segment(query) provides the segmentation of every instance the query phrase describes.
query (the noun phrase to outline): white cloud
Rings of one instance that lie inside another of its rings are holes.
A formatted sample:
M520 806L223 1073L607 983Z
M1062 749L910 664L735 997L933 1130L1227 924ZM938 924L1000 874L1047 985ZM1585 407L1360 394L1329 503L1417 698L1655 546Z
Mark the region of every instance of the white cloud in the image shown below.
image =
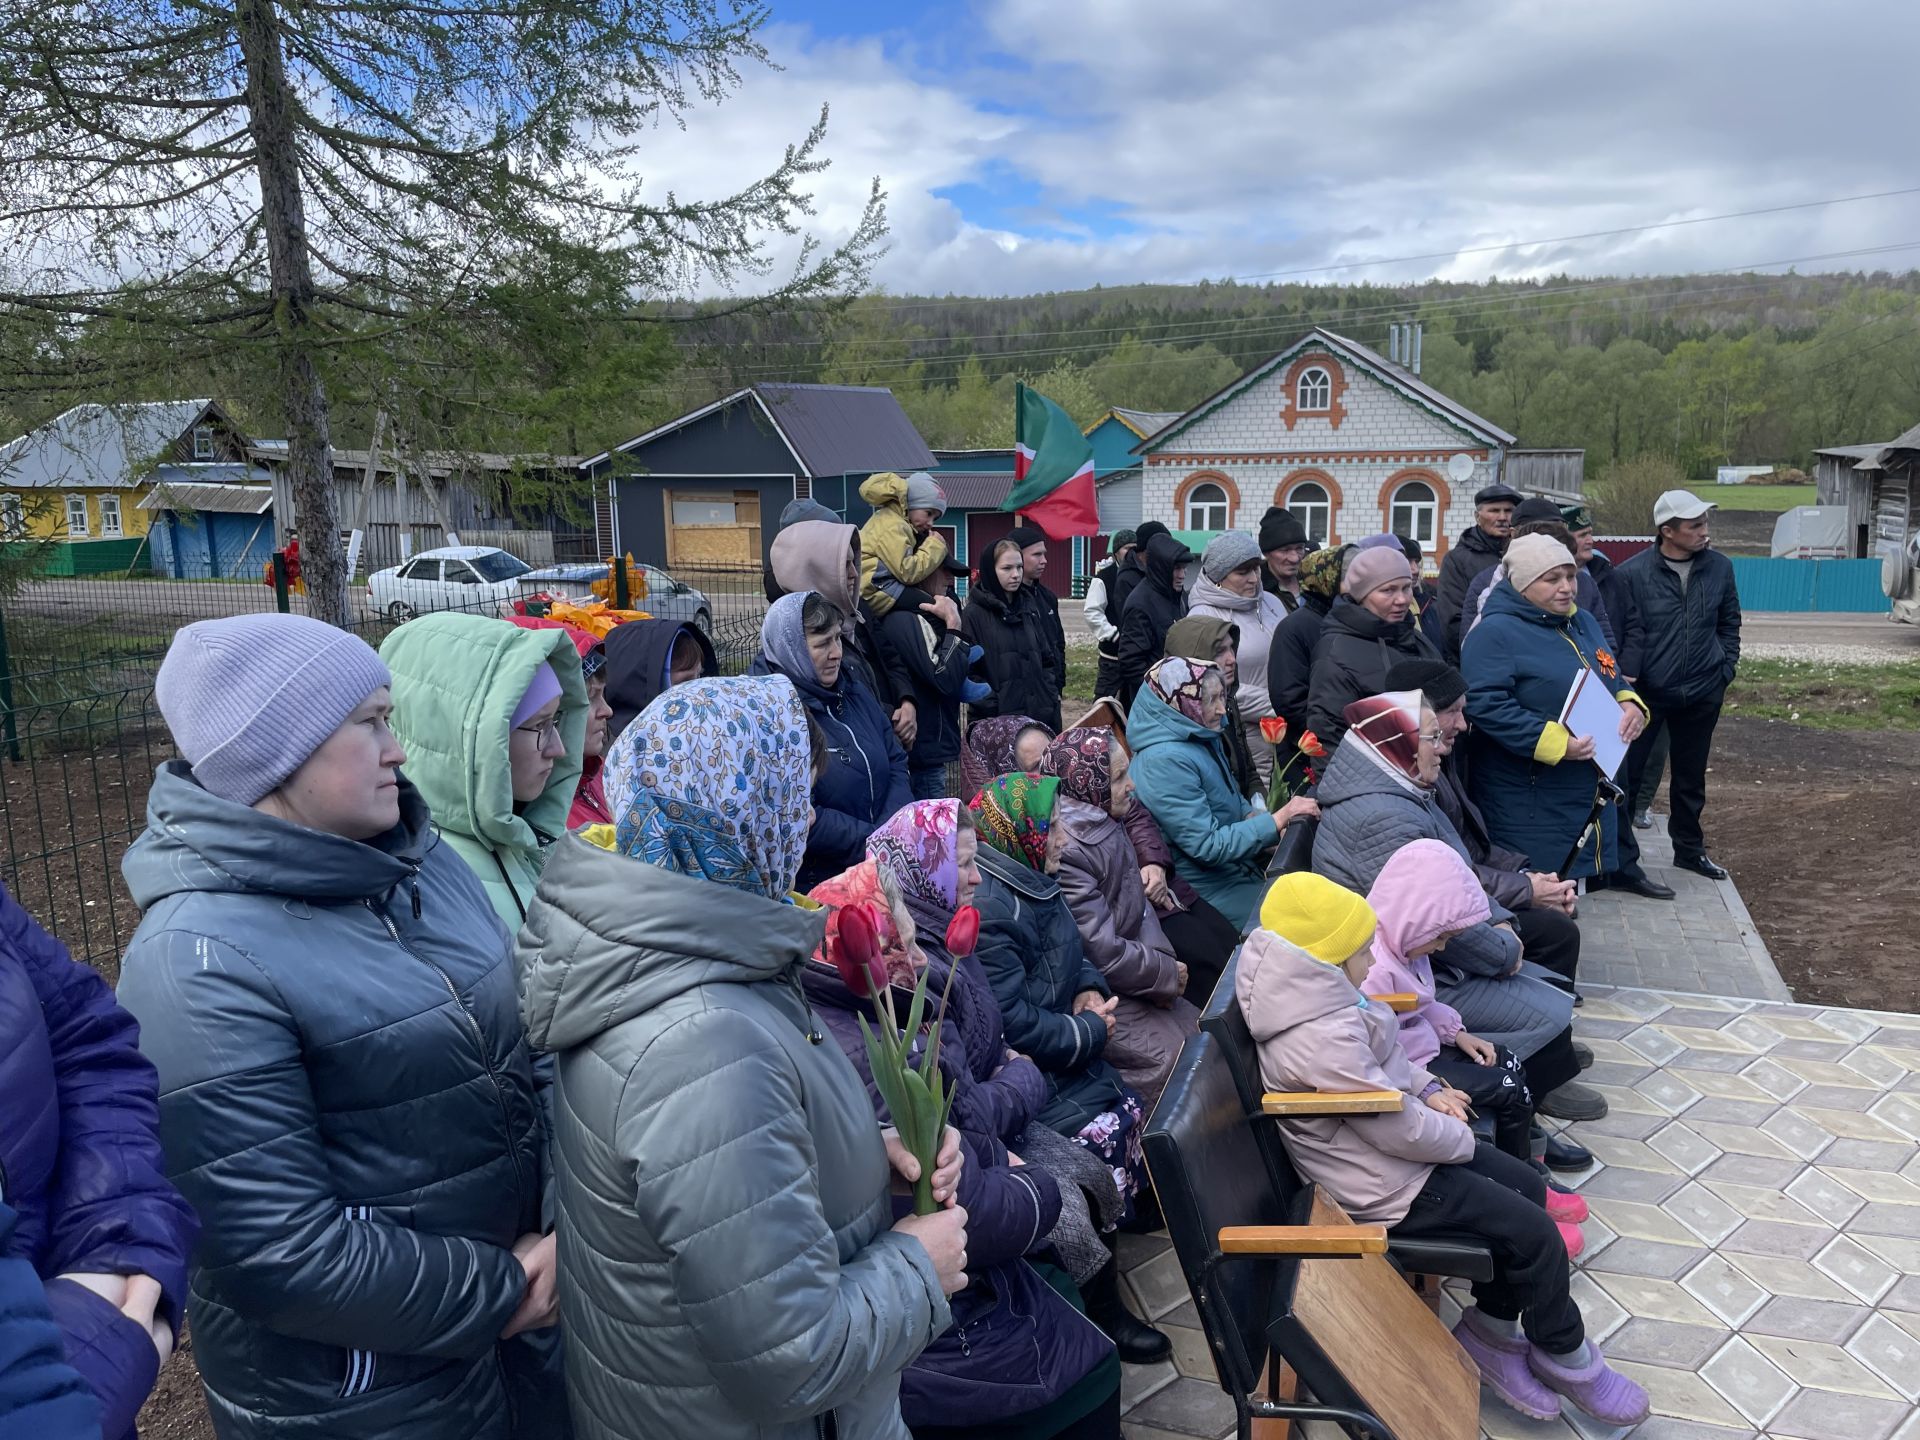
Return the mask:
M650 182L705 195L764 170L829 100L832 168L817 187L822 237L846 234L876 173L889 193L890 247L876 278L893 292L1012 293L1104 283L1263 273L1441 251L1448 257L1299 278L1361 279L1691 271L1920 240L1920 195L1487 254L1457 250L1896 188L1913 182L1909 57L1920 40L1920 9L1907 0L1849 4L1628 0L1574 7L1513 0L1400 0L1361 7L1195 0L984 0L950 39L975 51L963 61L922 59L899 37L822 41L796 23L766 33L781 72L752 72L728 104L661 135L645 165ZM1018 210L970 216L933 190L967 184L994 186L1010 173L1067 217L1094 206L1124 217L1129 234L1026 222ZM1919 249L1801 267L1906 269L1920 263ZM1007 115L982 102L989 96L1028 97L1041 113Z

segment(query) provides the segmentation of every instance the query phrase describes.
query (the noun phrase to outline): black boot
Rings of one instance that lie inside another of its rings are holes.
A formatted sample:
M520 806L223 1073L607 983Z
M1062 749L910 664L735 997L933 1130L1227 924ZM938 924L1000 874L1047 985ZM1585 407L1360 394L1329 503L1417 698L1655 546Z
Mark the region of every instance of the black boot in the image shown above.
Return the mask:
M1082 1287L1088 1316L1114 1343L1120 1359L1125 1363L1139 1365L1154 1363L1169 1358L1172 1350L1171 1341L1166 1335L1133 1315L1122 1299L1119 1288L1117 1260L1111 1260Z

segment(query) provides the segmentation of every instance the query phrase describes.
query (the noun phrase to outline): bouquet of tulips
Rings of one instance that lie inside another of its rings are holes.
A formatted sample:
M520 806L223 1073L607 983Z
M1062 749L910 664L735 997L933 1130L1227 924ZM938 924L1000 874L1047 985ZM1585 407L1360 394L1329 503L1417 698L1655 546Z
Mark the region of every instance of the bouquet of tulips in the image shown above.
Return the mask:
M1289 778L1295 766L1302 762L1325 757L1326 751L1314 732L1310 730L1303 732L1296 743L1295 751L1283 766L1279 761L1279 750L1287 737L1288 727L1285 718L1271 715L1259 720L1262 737L1275 749L1275 760L1267 798L1269 810L1277 810L1295 796L1296 790L1305 788L1313 783L1315 776L1310 763L1296 777Z
M843 906L838 913L838 945L830 951L837 971L849 990L874 1002L875 1022L871 1027L863 1015L859 1020L874 1080L890 1112L902 1145L919 1160L920 1177L914 1184L914 1214L927 1216L937 1209L930 1186L952 1102L952 1093L938 1065L944 1015L958 961L972 952L978 940L979 914L971 905L958 908L944 935L947 951L953 959L927 1041L914 1065L914 1048L925 1011L928 977L924 968L917 977L904 1026L897 1026L887 995L889 982L879 937L880 912L868 903Z

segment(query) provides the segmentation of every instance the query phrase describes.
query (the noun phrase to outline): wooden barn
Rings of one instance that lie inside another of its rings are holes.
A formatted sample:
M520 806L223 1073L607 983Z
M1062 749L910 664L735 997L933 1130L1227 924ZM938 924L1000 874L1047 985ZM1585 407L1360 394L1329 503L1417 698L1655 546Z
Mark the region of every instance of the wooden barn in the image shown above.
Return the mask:
M1915 582L1920 568L1920 424L1890 442L1840 445L1817 450L1815 475L1818 504L1847 507L1851 554L1858 559L1879 558L1883 566L1883 589L1892 602L1893 619L1920 624L1920 585Z

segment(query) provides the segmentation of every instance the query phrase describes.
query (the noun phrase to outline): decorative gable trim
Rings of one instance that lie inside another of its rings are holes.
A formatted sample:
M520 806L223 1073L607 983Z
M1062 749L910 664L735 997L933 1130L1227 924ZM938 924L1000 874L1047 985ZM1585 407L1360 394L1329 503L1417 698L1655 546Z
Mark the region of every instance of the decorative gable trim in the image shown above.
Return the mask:
M1331 353L1311 350L1303 353L1288 367L1283 382L1283 402L1279 416L1290 432L1300 419L1326 417L1331 429L1338 430L1348 414L1342 400L1348 385L1345 370ZM1323 410L1303 410L1298 406L1299 380L1304 373L1316 368L1326 371L1330 382L1329 405Z

